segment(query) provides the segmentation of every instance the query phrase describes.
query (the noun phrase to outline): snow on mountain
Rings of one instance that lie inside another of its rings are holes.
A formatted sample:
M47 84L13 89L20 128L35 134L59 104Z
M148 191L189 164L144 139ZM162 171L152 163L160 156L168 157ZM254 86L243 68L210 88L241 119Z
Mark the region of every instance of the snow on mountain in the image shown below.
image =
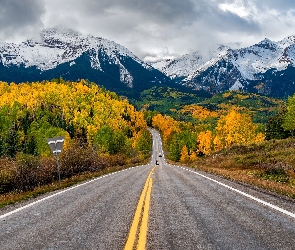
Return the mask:
M280 81L280 76L291 74L286 71L290 71L290 67L294 69L295 57L295 36L291 36L277 42L265 39L259 43L249 47L233 50L227 47L220 47L215 53L210 60L198 66L181 81L183 85L197 89L207 90L211 92L218 92L233 89L255 90L257 86L255 86L259 81L263 83L264 89L263 94L270 94L277 91L276 88ZM294 87L283 86L290 89L279 92L287 94ZM282 72L278 77L277 72ZM276 77L276 81L272 79Z
M223 58L227 55L229 49L231 48L224 46L220 46L217 50L212 53L212 57L210 60L203 63L199 65L194 69L191 70L191 73L186 75L187 76L184 81L187 82L188 82L193 79L197 76L206 71L206 70L214 65Z
M201 55L197 52L193 52L195 53L187 54L185 55L175 59L169 59L157 62L152 64L153 67L159 70L172 79L174 79L187 76L193 72L194 72L196 68L203 64L203 60Z
M152 70L152 67L141 60L124 47L112 41L102 38L89 35L87 36L83 36L79 33L72 30L65 29L65 30L56 27L42 31L39 38L35 39L30 39L20 44L6 43L0 44L0 62L7 67L14 65L19 66L23 65L26 68L34 66L41 71L45 71L53 69L60 65L69 62L71 66L75 64L74 60L78 58L83 54L87 52L90 56L91 67L96 70L103 71L101 66L103 58L110 64L116 65L119 69L121 81L130 87L133 85L133 77L127 68L123 65L122 60L125 58L130 58L147 70Z
M244 88L244 87L238 79L234 84L235 85L233 85L228 89L233 91L237 90L240 90Z
M250 80L255 80L255 74L261 73L265 73L268 69L274 68L280 71L286 69L289 64L295 59L289 58L287 52L289 47L287 43L280 42L276 43L268 39L264 39L264 40L257 44L247 48L232 51L232 53L229 58L242 74L243 77Z
M168 86L178 86L182 85L194 89L203 90L214 93L230 90L240 90L278 96L287 96L295 92L295 45L295 36L290 36L280 41L276 42L266 39L252 46L234 50L223 45L213 53L210 60L205 61L198 51L178 58L161 61L151 65L144 62L123 46L112 41L99 37L95 37L90 35L84 36L76 31L58 28L53 28L42 31L39 37L30 39L20 44L6 43L0 43L0 80L11 82L37 81L61 77L70 80L75 80L83 78L93 81L114 91L118 91L125 95L134 93L138 94L149 87L163 85Z

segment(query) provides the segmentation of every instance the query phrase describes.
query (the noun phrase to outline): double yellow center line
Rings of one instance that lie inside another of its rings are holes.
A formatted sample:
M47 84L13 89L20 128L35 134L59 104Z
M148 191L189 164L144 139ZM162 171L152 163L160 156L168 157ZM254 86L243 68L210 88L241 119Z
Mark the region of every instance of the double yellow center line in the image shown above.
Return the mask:
M144 250L146 245L147 232L148 228L148 216L150 204L150 199L152 187L153 180L151 176L154 172L156 165L150 172L147 178L137 206L132 224L129 233L127 241L124 250L133 250L136 240L137 240L137 244L136 249L139 250ZM137 237L138 228L139 228L139 232L138 239Z

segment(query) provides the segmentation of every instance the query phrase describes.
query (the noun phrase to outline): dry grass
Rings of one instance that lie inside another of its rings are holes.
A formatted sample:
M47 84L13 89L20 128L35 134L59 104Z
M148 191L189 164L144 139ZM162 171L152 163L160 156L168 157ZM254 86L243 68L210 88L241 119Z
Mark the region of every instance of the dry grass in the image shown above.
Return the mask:
M206 157L201 158L190 166L192 167L201 170L217 174L233 180L253 185L278 193L294 198L295 198L295 138L289 138L285 140L276 140L268 141L258 144L254 144L246 146L235 146L220 151Z
M117 166L115 167L110 167L100 171L94 172L85 172L74 176L69 178L63 179L60 184L58 181L56 181L47 185L43 185L35 188L32 190L24 192L10 192L3 194L0 195L0 208L24 200L37 197L43 194L57 190L66 188L87 180L98 177L105 174L121 170L130 166Z
M16 203L25 200L37 197L43 194L57 190L66 188L74 185L81 182L88 180L110 173L118 171L134 166L138 165L140 163L137 161L121 166L114 166L108 167L96 172L84 172L76 175L69 178L63 179L61 182L55 181L52 183L34 188L33 190L22 192L9 192L4 194L0 194L0 209L8 205ZM149 160L147 157L145 160L140 162L142 164L146 164Z
M100 176L104 174L116 171L137 165L146 163L150 157L148 156L143 157L135 156L129 159L125 156L121 155L101 156L89 148L83 148L75 147L74 149L63 153L60 158L61 168L61 184L58 180L56 163L54 157L36 157L20 154L16 160L5 158L0 159L0 208L24 200L36 197L42 194L71 186L79 182Z

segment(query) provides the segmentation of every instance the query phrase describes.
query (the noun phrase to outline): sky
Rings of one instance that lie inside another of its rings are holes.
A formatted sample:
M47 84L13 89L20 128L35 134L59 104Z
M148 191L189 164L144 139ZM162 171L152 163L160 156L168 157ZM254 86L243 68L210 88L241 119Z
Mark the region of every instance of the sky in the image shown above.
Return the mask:
M205 58L221 45L229 46L234 49L249 46L259 42L265 38L277 41L291 35L295 35L295 0L289 0L0 0L0 42L11 42L20 43L29 38L37 37L41 30L57 26L72 29L84 35L90 34L98 37L102 37L116 42L126 47L141 59L151 62L163 59L172 58L197 51Z

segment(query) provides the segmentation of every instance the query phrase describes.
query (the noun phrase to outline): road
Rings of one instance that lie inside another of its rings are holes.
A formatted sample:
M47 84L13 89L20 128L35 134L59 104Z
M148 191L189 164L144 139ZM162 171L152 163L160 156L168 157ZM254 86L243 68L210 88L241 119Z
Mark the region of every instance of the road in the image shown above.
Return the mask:
M163 152L159 134L151 129L154 138L152 159L150 164L129 169L108 175L43 197L32 203L19 207L17 211L12 207L0 211L0 249L130 249L143 242L139 249L199 249L295 249L295 203L288 200L266 192L230 181L217 176L167 164ZM156 159L160 164L155 166ZM133 240L132 229L135 235Z

